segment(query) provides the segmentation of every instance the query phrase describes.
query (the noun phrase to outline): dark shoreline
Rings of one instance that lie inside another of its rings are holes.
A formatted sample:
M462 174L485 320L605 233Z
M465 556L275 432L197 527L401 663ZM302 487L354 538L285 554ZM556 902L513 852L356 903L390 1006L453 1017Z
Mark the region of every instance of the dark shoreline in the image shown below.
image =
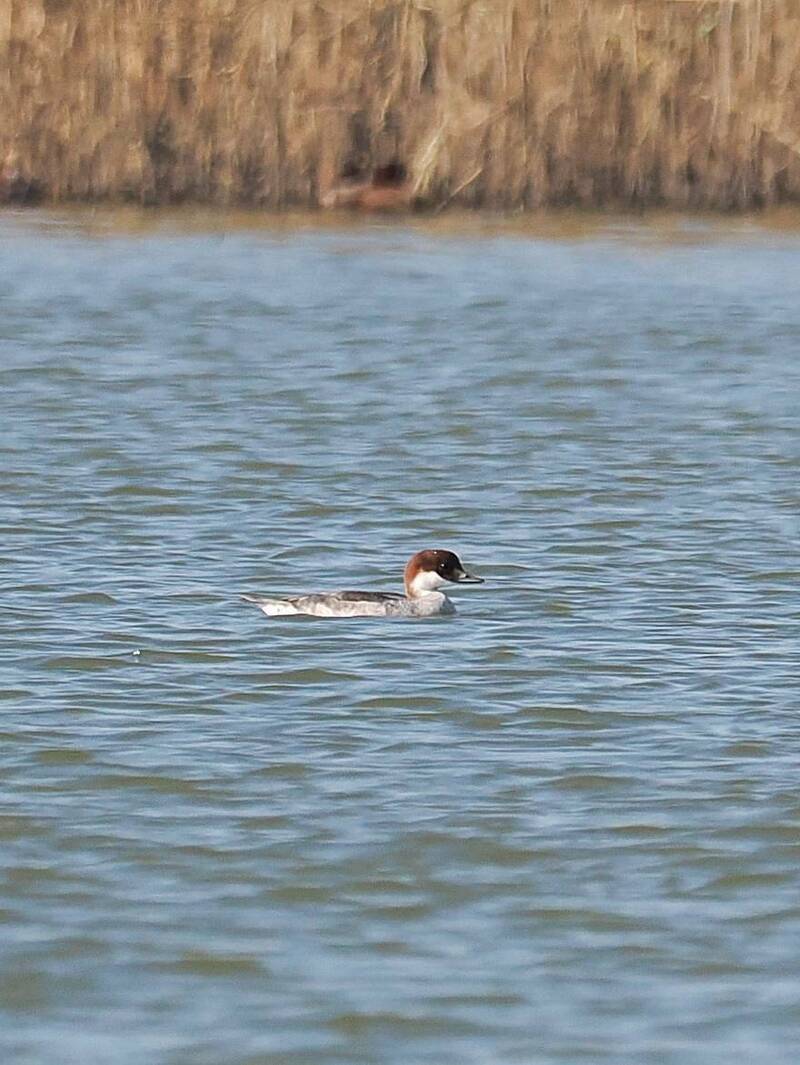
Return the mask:
M362 175L368 192L350 206L373 206L531 210L549 206L629 209L751 210L800 201L800 112L797 105L800 45L794 0L749 5L726 0L669 2L617 0L499 0L479 5L466 0L376 0L366 7L362 0L265 0L260 4L143 0L129 7L100 0L30 0L15 6L0 45L0 68L6 72L0 142L0 200L63 203L205 204L276 209L308 209L331 200L349 174ZM369 191L370 176L394 167L405 175L401 192L387 199Z

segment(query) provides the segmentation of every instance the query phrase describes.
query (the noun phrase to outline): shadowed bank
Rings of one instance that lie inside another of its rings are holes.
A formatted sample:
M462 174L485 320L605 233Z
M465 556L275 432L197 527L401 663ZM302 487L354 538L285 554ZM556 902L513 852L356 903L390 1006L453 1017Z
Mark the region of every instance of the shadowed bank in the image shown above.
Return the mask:
M800 6L796 0L557 0L161 0L0 0L0 83L5 104L0 125L0 199L38 199L172 203L188 201L278 208L344 201L353 207L379 200L397 205L529 208L558 204L744 208L800 200ZM387 166L401 166L407 178L400 193L353 197L341 176L378 174Z

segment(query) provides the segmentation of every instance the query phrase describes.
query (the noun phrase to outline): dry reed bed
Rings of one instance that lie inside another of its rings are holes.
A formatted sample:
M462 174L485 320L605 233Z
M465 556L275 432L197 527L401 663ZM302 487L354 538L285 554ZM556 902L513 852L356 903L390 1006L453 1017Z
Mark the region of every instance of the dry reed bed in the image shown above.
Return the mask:
M407 164L415 192L422 202L512 208L564 203L744 207L800 199L800 0L311 0L0 0L0 157L42 182L52 200L126 199L150 203L186 200L280 206L313 204L345 164L368 168L397 157Z

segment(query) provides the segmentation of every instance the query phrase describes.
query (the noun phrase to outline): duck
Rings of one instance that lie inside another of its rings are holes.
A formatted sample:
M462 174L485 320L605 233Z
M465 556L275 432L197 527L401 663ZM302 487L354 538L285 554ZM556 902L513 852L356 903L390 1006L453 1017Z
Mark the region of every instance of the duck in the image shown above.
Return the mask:
M325 208L346 208L368 212L391 212L409 209L412 201L412 190L407 178L405 165L395 161L374 169L371 179L364 179L357 170L350 168L343 173L341 183L326 192L320 199L321 206Z
M321 617L349 617L372 616L418 618L455 613L455 608L448 596L439 589L446 584L484 584L483 578L467 571L456 553L445 549L425 549L413 554L404 568L404 594L378 591L346 590L298 595L281 598L273 598L247 594L242 596L243 600L253 604L269 616L306 615Z

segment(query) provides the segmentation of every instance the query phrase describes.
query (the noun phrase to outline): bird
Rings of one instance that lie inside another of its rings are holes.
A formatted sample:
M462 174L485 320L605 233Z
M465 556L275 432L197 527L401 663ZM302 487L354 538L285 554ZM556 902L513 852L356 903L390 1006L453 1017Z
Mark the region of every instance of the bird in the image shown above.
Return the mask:
M355 168L347 168L341 178L341 183L327 190L320 198L320 205L324 208L348 208L352 210L370 212L389 212L407 210L412 205L413 197L412 187L408 179L405 166L396 160L374 169L371 178L366 178Z
M443 549L425 549L414 554L405 566L404 573L405 594L378 591L344 590L275 598L246 594L241 598L259 607L267 616L290 615L309 615L319 617L343 617L376 616L417 618L456 613L450 598L438 589L448 583L483 583L483 578L467 572L456 553Z

